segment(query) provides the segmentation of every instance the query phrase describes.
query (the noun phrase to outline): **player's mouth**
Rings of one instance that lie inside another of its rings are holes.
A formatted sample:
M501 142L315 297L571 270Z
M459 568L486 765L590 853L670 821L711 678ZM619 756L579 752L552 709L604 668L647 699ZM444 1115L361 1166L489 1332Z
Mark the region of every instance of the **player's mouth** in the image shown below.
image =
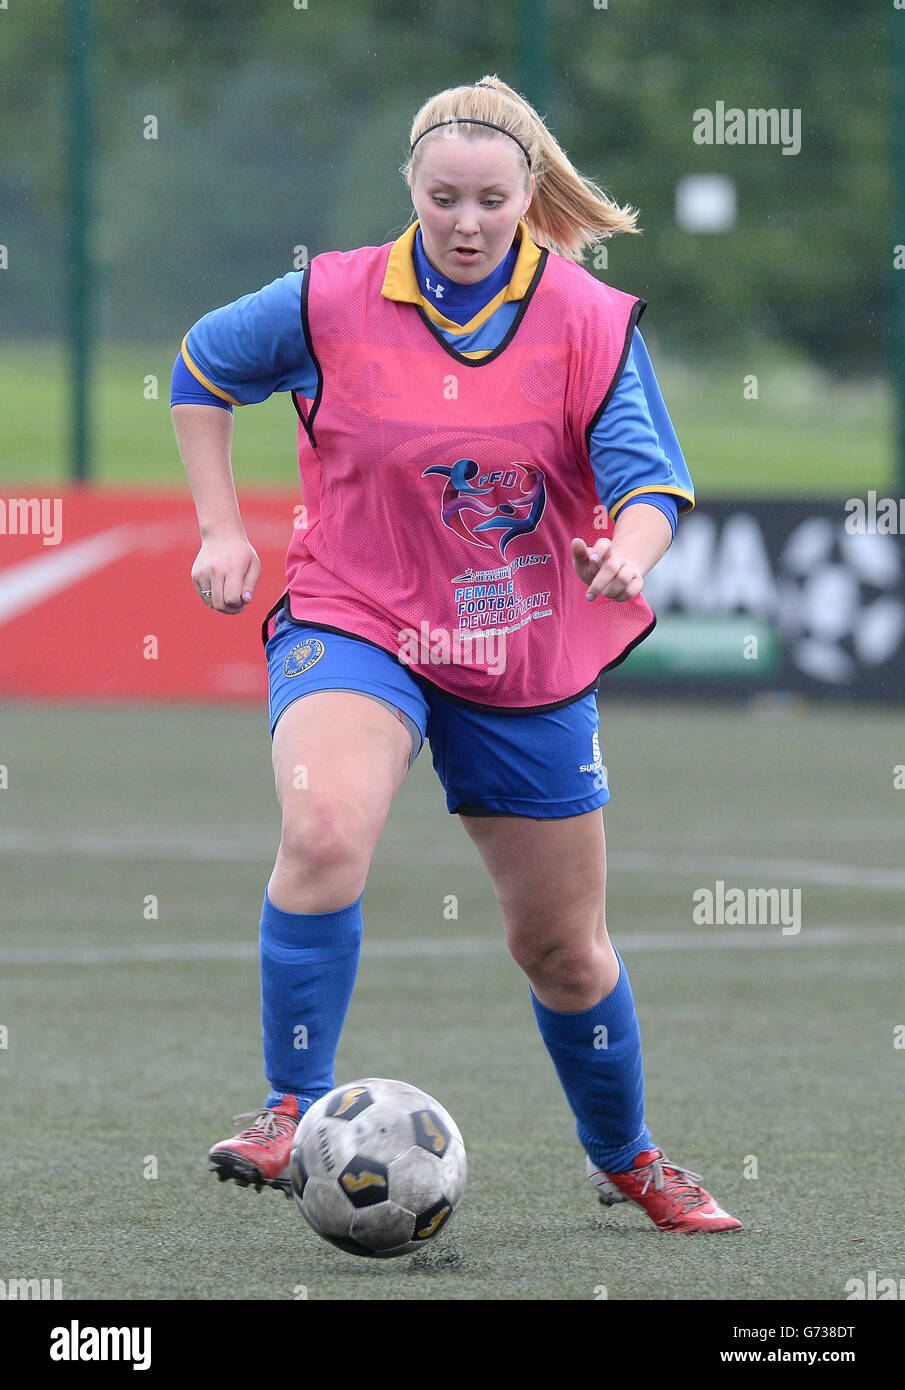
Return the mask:
M457 247L452 250L452 255L464 264L475 260L482 254L477 248Z

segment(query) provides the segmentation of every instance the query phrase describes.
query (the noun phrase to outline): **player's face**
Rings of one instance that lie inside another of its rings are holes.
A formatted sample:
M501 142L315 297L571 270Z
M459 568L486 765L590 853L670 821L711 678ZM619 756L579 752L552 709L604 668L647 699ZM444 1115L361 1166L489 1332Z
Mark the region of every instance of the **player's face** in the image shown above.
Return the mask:
M528 171L524 156L516 143L504 135L471 141L457 135L436 139L427 144L416 167L412 191L413 203L420 222L425 253L434 267L451 280L464 284L473 283L491 274L510 250L519 219L525 214L533 196L535 179Z

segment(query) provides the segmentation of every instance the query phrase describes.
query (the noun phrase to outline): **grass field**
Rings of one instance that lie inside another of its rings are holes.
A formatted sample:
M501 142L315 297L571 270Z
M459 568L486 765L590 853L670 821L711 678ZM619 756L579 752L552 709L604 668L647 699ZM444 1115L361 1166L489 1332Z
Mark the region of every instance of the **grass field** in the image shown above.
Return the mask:
M2 1145L3 1274L62 1280L65 1299L286 1299L533 1300L676 1300L844 1300L847 1279L904 1275L901 1258L901 1107L905 1053L893 1041L905 1018L901 991L904 793L893 790L893 765L902 762L901 714L813 708L772 719L751 709L601 701L601 739L614 799L605 813L610 851L609 927L630 969L644 1037L649 1125L669 1156L697 1171L746 1228L739 1235L689 1238L660 1234L637 1209L600 1210L586 1184L572 1121L535 1028L524 980L504 950L492 889L472 845L446 808L425 747L396 800L364 893L366 946L336 1074L401 1076L437 1095L457 1119L469 1150L469 1183L461 1211L438 1246L397 1262L360 1261L320 1242L283 1197L219 1184L205 1168L208 1145L232 1132L230 1117L262 1101L255 934L278 833L265 710L5 704L0 711L0 762L9 772L0 800L0 962L4 1128L16 1141ZM730 885L800 887L802 929L695 926L691 894L720 878ZM443 919L444 897L458 895L458 920ZM158 898L159 919L144 920L146 895Z
M882 381L838 381L756 339L749 358L735 362L716 361L696 368L653 351L658 377L699 495L863 495L868 489L887 490L894 485L891 392ZM99 355L93 408L97 482L186 485L173 437L169 408L169 381L178 341L158 346L121 344ZM0 417L3 421L0 485L27 482L37 486L66 478L68 402L65 362L60 346L10 343L4 347L4 367L0 382ZM260 406L236 411L234 469L239 485L291 485L294 477L294 442L297 420L289 398L279 394ZM745 399L745 379L757 377L757 399Z

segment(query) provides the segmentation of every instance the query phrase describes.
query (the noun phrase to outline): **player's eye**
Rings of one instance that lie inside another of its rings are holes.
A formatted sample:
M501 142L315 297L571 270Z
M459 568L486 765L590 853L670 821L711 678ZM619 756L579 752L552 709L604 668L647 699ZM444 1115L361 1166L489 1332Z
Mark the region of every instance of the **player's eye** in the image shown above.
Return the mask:
M440 195L433 195L433 201L439 206L444 207L450 205L452 200ZM484 200L484 206L494 210L502 205L504 200L500 199L492 199L490 200Z

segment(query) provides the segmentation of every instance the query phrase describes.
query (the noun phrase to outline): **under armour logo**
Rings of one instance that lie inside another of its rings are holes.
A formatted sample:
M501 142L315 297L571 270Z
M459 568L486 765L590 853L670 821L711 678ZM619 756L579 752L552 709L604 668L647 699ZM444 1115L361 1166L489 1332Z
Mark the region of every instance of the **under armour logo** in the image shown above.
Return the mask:
M425 283L427 291L433 293L437 299L442 299L444 294L444 287L439 283L435 286L432 287L430 283L429 276L425 276Z

